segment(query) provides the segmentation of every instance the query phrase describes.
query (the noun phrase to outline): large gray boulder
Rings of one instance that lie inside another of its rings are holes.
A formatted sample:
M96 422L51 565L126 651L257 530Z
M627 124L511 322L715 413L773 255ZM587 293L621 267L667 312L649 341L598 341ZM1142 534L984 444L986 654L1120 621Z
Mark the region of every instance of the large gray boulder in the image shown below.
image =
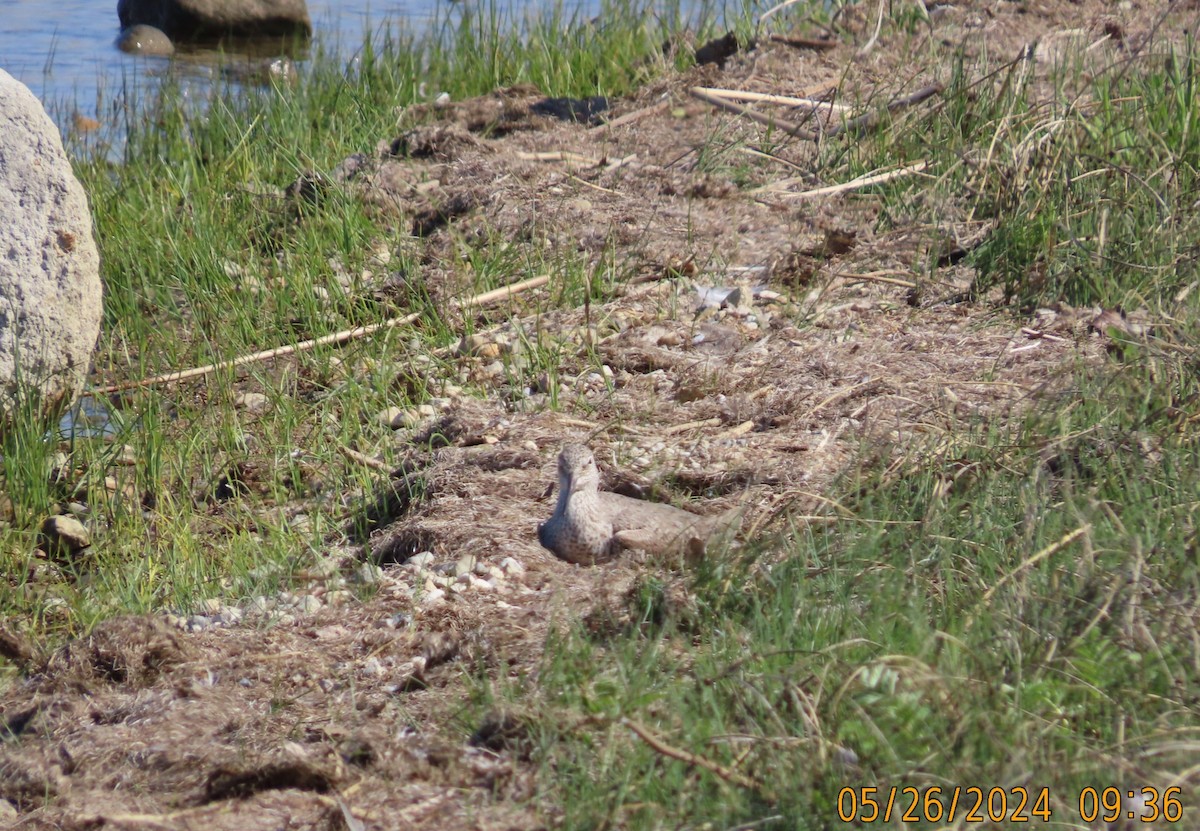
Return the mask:
M286 36L309 37L313 31L305 0L118 0L118 15L122 29L141 24L161 29L171 40L185 42L206 41L228 36L252 38Z
M42 406L49 412L71 401L79 392L89 368L100 329L102 310L102 286L89 206L82 186L74 175L57 128L35 96L21 83L0 69L0 418L7 419L19 397L39 393Z

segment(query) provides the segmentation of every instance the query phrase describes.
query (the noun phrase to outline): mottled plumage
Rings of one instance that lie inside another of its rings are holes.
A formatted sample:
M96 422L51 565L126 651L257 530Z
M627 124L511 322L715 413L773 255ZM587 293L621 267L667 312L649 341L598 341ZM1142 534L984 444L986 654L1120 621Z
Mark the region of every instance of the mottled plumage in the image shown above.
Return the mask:
M538 527L538 537L541 544L561 559L587 565L608 561L618 555L622 549L636 548L653 555L684 554L692 558L703 555L707 539L716 531L736 521L736 511L714 517L696 515L669 505L653 503L599 490L600 477L593 454L586 446L573 444L563 447L558 460L559 488L555 513Z

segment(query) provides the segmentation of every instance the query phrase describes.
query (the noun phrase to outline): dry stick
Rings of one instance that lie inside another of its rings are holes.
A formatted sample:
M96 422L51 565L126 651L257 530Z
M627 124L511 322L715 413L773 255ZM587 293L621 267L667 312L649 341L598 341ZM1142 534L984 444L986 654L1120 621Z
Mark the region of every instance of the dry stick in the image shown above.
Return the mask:
M626 717L621 719L620 723L631 730L655 751L661 754L707 770L724 780L745 788L757 791L770 802L774 802L775 798L760 782L698 755L668 745L640 724Z
M664 100L652 105L631 112L610 121L595 126L589 129L597 132L621 126L666 109L670 106L670 100Z
M837 278L848 280L859 280L880 282L899 286L912 289L916 287L916 283L906 280L897 278L889 275L911 272L903 272L887 270L863 273L847 273L835 275Z
M748 91L706 87L698 87L699 91L718 97L730 100L770 103L796 107L801 107L814 110L824 108L836 111L846 111L851 108L846 105L806 98L760 93Z
M783 9L789 6L802 1L803 0L782 0L784 1L779 3L762 14L758 19L757 26L759 27L771 16Z
M710 95L697 87L689 88L689 94L696 98L719 108L748 118L771 127L776 127L793 136L804 140L817 141L818 135L801 127L796 124L737 105L717 96Z
M763 192L771 193L777 196L798 199L805 199L826 196L859 189L924 171L928 165L925 160L909 166L878 174L858 178L841 184L828 186L802 192L778 191L767 189L759 189Z
M867 43L857 51L856 58L861 58L866 56L874 47L880 34L884 15L884 8L885 4L884 0L880 0L879 5L879 11L877 19L877 23L873 34Z
M875 110L853 119L844 124L833 127L826 133L827 137L834 137L843 133L849 133L856 134L872 127L879 120L880 112ZM889 102L885 110L890 113L917 104L941 92L944 87L939 83L934 83L919 90L908 96Z
M295 344L271 349L199 367L167 373L141 380L116 384L90 390L89 395L104 395L139 388L158 386L192 378L205 376L214 372L243 365L312 350L317 347L327 345L339 345L388 329L408 324L420 318L421 312L416 312L379 323L346 330ZM486 305L517 293L540 287L549 282L549 275L543 275L471 297L462 306Z
M389 471L390 469L388 465L382 461L345 446L339 446L339 451L351 461L355 463L376 471Z
M598 167L602 161L569 151L561 151L527 152L518 152L516 155L518 159L526 161L567 162L592 167Z
M661 431L663 435L671 435L696 429L718 426L722 423L720 417L712 417L712 418L673 425L665 428Z
M1014 570L1006 574L984 593L981 603L987 603L1001 586L1017 575L1057 552L1091 530L1091 524L1086 524L1066 534L1058 540L1039 551L1023 562Z
M840 43L835 40L823 40L781 35L777 34L771 34L769 40L773 42L778 42L795 48L821 50L830 50L836 48Z

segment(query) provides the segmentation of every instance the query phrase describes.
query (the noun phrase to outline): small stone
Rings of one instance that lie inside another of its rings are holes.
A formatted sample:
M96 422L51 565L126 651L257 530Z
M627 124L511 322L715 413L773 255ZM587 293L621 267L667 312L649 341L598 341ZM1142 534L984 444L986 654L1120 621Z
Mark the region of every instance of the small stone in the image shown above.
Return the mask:
M474 555L464 555L458 559L454 566L454 576L457 578L470 574L476 563Z
M424 593L421 598L421 604L426 607L433 606L442 603L446 595L445 591L439 588L435 588Z
M244 410L251 413L262 413L267 411L270 406L270 400L268 396L262 393L254 392L246 392L236 395L234 403L235 409Z
M395 429L402 427L411 429L418 427L425 418L418 408L409 408L401 411L400 416L390 425Z
M428 551L424 551L413 555L405 563L405 567L411 567L412 570L416 571L429 568L436 558L433 553Z
M275 620L276 625L283 627L284 626L290 626L295 624L297 619L294 615L287 613L279 615Z
M86 527L75 517L66 515L48 517L42 527L42 541L50 553L69 556L77 554L90 546L90 535Z
M260 615L265 614L273 609L275 605L275 601L264 596L257 596L249 601L247 605L247 609L250 613Z
M377 583L382 579L383 573L380 567L371 563L363 563L355 572L355 579L360 583L369 585Z
M214 615L218 614L222 611L223 605L222 601L217 598L207 598L200 603L200 610L203 614L210 615Z
M457 346L456 351L459 356L480 356L480 351L491 343L486 336L481 334L475 334L462 338Z
M363 676L377 678L384 676L385 669L377 658L371 657L364 662L360 671Z
M393 429L397 429L403 426L403 417L406 411L399 407L392 406L381 412L376 416L376 420L380 425Z
M174 44L164 32L157 28L142 23L125 28L118 37L117 46L120 50L129 54L134 54L163 57L172 55L175 50Z
M511 557L506 557L500 562L500 567L508 576L517 575L525 574L525 567L518 561Z
M237 683L244 688L249 688L254 685L254 681L248 677L244 677L239 679Z
M350 602L353 598L353 593L343 588L328 592L325 596L325 600L326 604L332 607L340 607Z
M204 615L192 615L187 621L186 627L188 632L197 632L202 631L210 626L211 622L210 618Z
M479 590L494 591L496 587L490 582L472 574L467 575L470 587Z
M319 598L311 594L307 594L300 598L297 604L297 608L301 613L308 614L313 614L320 610L322 603Z

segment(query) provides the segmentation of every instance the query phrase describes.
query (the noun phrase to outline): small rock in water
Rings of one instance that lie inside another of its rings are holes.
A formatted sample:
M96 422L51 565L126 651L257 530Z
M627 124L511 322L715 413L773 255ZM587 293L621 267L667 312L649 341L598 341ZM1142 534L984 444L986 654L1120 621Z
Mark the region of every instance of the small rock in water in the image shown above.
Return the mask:
M175 51L174 44L164 32L152 26L139 24L124 29L117 38L117 46L122 52L151 56L171 56Z

